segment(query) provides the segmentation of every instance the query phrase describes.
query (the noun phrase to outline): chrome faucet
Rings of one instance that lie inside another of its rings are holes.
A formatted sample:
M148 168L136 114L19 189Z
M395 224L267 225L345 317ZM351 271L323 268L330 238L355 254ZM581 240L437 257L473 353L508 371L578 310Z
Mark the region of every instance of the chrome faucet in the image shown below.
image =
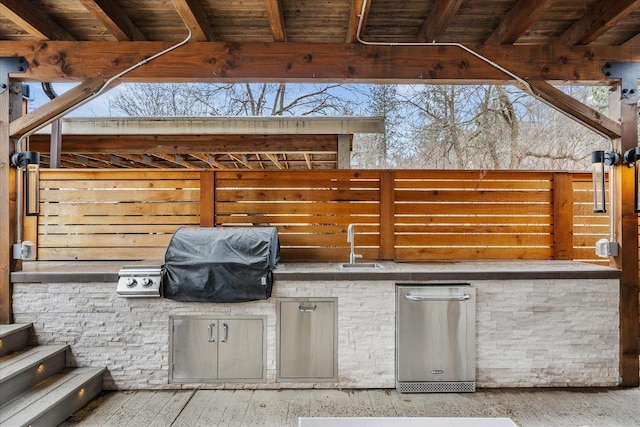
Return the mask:
M350 250L349 263L351 264L355 264L355 260L358 258L362 258L362 254L355 254L354 249L355 239L354 224L349 224L347 230L347 242L350 243Z

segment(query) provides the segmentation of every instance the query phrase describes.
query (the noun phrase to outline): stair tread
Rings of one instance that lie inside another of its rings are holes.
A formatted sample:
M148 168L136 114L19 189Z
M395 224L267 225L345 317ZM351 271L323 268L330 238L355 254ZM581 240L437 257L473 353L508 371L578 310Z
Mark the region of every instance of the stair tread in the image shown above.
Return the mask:
M61 400L78 391L85 383L94 378L103 374L106 368L92 368L68 368L62 373L56 374L39 383L19 396L0 407L0 424L21 425L27 424L39 414L44 413L54 406Z
M65 352L68 348L68 345L43 345L39 346L29 347L9 354L0 358L0 383L39 363L46 358L61 352Z
M33 324L29 323L26 323L28 324L0 324L0 339L5 338L5 337L22 330L31 328Z

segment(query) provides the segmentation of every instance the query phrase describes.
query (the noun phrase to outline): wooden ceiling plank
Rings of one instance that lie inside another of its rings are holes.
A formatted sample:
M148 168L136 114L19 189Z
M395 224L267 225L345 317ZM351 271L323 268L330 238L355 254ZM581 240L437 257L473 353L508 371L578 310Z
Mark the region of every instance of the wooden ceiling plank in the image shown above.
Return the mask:
M349 18L347 29L346 42L349 43L353 43L358 42L357 37L358 26L360 21L361 12L364 16L362 22L362 32L366 26L367 19L369 12L371 1L366 2L365 11L362 11L364 0L352 0L351 3Z
M490 45L511 44L515 43L527 30L552 4L552 0L520 0L507 14L485 43Z
M453 46L367 46L354 43L233 43L208 42L204 43L189 43L123 76L121 82L245 82L249 81L272 82L394 82L435 84L440 83L505 83L511 80L498 70ZM0 42L0 49L8 56L24 56L30 65L26 72L10 76L20 81L74 81L113 75L171 45L164 42L46 42ZM578 47L517 45L473 46L480 54L497 62L517 75L550 81L608 82L601 71L605 62L640 62L640 51L634 47L606 46L584 46Z
M274 42L287 42L286 32L286 28L284 22L284 18L282 6L280 0L264 0L267 13L269 20Z
M41 8L30 0L3 0L0 3L0 15L4 16L26 32L38 40L61 40L72 41L76 39L41 10Z
M526 80L538 95L564 112L581 120L596 129L612 138L619 138L622 131L621 124L602 114L561 91L545 81L537 80Z
M62 113L84 101L92 95L103 86L105 80L101 78L90 78L40 107L10 123L10 132L11 136L19 137L45 123Z
M79 0L82 4L95 18L99 20L112 35L119 41L142 41L147 40L142 33L130 19L121 7L117 3L112 0Z
M621 44L621 46L630 47L640 47L640 33L637 34Z
M617 0L615 1L600 1L581 18L577 21L559 37L554 42L555 45L587 45L595 40L603 34L631 12L640 6L640 0Z
M431 42L436 42L444 33L455 16L463 1L461 0L443 0L439 1L435 1L429 14L423 24L418 34L418 41Z
M215 34L208 21L205 11L197 0L171 0L174 7L187 27L192 31L192 40L200 42L211 41L216 39Z

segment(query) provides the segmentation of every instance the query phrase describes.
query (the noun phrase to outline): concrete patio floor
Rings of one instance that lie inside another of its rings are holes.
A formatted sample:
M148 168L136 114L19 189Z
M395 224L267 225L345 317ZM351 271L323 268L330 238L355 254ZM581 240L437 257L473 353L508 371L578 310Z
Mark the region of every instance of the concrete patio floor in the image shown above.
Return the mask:
M640 388L615 389L597 388L573 389L483 389L475 393L447 394L401 394L393 390L333 390L329 389L297 390L183 390L106 392L68 419L62 426L188 426L297 426L298 417L452 417L509 418L519 426L562 426L625 427L640 426Z

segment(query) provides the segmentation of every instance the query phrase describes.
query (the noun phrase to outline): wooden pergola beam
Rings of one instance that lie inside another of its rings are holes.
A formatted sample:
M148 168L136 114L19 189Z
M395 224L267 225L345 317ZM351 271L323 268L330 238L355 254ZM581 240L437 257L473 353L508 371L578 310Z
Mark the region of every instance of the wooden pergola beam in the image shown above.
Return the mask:
M591 127L607 135L611 138L619 138L622 133L621 124L615 121L584 104L544 81L527 80L532 87L535 93L548 102L569 115L577 118Z
M2 0L0 3L0 14L8 19L23 30L38 40L65 40L72 41L76 39L60 26L52 19L47 15L35 4L30 0Z
M264 0L267 13L269 20L274 42L287 42L285 23L284 25L284 17L281 2L280 0Z
M187 152L224 153L230 152L235 153L294 152L307 152L316 154L335 153L337 149L337 137L333 135L310 135L306 136L294 135L271 136L257 135L248 137L243 135L197 135L193 136L175 135L158 136L154 135L130 135L108 136L80 135L64 135L62 145L62 153L115 153L130 154L161 153L177 154ZM45 134L34 134L29 139L30 149L44 153L49 153L49 136Z
M86 80L79 85L73 88L31 112L10 123L10 132L11 136L21 136L43 124L60 114L75 107L80 103L88 98L101 88L105 80L101 78L92 78Z
M587 12L582 18L577 21L553 43L557 45L587 45L595 40L603 34L640 5L640 0L615 0L613 1L602 1L596 2L595 6Z
M536 20L551 6L552 0L520 0L507 14L490 36L485 42L485 44L497 45L504 44L512 44L517 41Z
M142 33L132 22L128 16L114 0L80 0L83 6L96 17L115 38L120 41L130 41L128 40L142 41L147 40Z
M119 81L158 82L272 82L276 81L301 82L351 82L460 83L511 83L511 78L492 66L455 46L371 46L352 43L319 44L315 43L209 43L189 43L123 76ZM170 46L167 42L133 42L46 42L0 42L0 49L8 56L24 56L30 65L25 73L11 76L22 81L79 81L113 75ZM601 67L607 62L640 62L640 48L600 46L579 47L515 45L485 45L472 47L480 54L496 62L517 75L533 79L557 81L607 82Z
M201 5L201 4L194 0L171 0L174 7L180 16L182 20L192 33L192 40L202 42L215 40L216 38L215 34L208 21L207 15Z
M443 0L439 1L433 2L433 6L428 15L419 32L417 37L418 41L433 42L438 40L440 36L444 33L456 14L462 3L462 0Z

